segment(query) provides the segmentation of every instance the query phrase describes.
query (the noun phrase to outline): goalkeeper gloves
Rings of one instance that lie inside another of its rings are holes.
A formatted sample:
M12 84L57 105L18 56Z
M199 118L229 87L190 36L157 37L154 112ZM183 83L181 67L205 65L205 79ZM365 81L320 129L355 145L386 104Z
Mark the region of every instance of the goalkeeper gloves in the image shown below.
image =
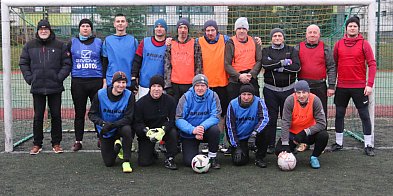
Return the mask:
M151 142L155 143L162 140L162 139L165 134L164 127L158 128L150 129L147 127L144 129L149 131L146 132L146 136L150 139Z

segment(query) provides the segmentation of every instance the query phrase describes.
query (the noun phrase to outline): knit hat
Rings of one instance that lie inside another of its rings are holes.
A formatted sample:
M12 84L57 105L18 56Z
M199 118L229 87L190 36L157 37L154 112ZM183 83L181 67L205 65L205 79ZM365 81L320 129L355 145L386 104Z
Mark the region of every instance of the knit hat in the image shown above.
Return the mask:
M304 80L299 80L301 81L296 82L294 86L294 91L296 92L301 91L310 92L310 88L308 83Z
M188 29L190 28L190 24L188 20L186 18L182 18L177 22L176 29L178 29L180 25L186 25Z
M239 93L241 94L245 92L248 92L254 95L255 95L255 90L253 85L249 84L243 84L240 88Z
M359 17L355 15L355 16L352 17L347 20L345 24L346 29L348 28L346 27L350 24L349 23L355 22L358 26L360 30L360 21Z
M249 30L249 26L248 21L246 17L241 17L237 19L235 23L235 29L234 27L235 32L238 28L244 28L248 31Z
M207 85L208 87L208 79L205 75L201 74L197 74L193 79L192 81L192 85L194 86L199 83L203 83Z
M44 19L42 19L38 22L37 29L38 31L41 27L45 27L49 29L50 30L51 30L51 26L48 20Z
M82 24L89 24L91 28L92 31L93 29L93 22L92 24L91 20L84 18L86 19L82 19L79 23L79 28L80 28Z
M159 25L161 25L165 30L166 32L167 30L167 24L165 20L160 18L161 19L156 20L154 24L154 28L155 28Z
M117 81L122 80L127 81L127 78L125 73L121 71L119 71L115 73L112 78L112 85Z
M150 80L149 88L151 88L152 85L157 84L158 84L164 88L164 78L160 75L154 75Z
M274 34L278 32L282 33L283 37L285 37L285 35L284 31L280 28L275 28L271 30L270 34L270 38L272 38Z
M216 21L212 20L209 20L205 22L204 25L203 30L205 31L207 27L211 26L215 28L217 32L218 30L218 26Z

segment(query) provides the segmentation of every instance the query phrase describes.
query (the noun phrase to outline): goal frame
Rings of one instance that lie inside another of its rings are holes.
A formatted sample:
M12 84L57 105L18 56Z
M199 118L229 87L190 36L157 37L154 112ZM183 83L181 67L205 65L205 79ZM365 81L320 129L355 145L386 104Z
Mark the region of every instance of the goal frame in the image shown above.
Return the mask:
M325 0L321 1L299 0L249 0L245 1L233 0L218 0L214 1L210 0L134 0L118 0L114 1L98 0L86 0L82 1L78 0L42 0L38 1L24 0L1 0L1 7L2 43L3 83L4 117L5 147L5 152L13 152L13 134L12 130L13 126L12 113L11 71L11 51L10 28L10 17L9 8L13 6L93 6L120 6L143 5L180 5L184 6L188 5L221 6L249 6L253 5L264 6L280 6L303 5L335 5L339 6L352 5L357 5L368 6L368 28L368 40L374 52L375 51L376 25L376 0ZM375 105L374 92L369 97L370 103L369 108L372 127L372 141L374 141L374 109Z

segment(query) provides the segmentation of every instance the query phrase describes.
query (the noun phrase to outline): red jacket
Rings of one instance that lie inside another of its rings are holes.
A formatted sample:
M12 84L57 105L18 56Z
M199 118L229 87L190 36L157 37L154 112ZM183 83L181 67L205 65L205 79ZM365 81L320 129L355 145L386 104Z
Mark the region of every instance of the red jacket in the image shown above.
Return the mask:
M363 88L366 86L373 87L375 77L376 73L376 61L372 50L370 45L367 40L366 41L360 33L356 38L350 38L345 34L343 38L336 43L334 49L334 58L336 63L337 69L337 87L342 88ZM367 62L368 68L368 79L366 79L367 75L367 68L365 62Z

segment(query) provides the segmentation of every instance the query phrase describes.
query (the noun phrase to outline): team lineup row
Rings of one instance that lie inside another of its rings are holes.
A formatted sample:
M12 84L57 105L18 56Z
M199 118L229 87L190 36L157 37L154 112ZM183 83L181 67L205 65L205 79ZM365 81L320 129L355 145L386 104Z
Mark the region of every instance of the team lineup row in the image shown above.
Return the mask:
M190 25L187 19L182 18L177 23L177 37L166 38L167 25L165 20L159 18L154 25L154 35L143 39L140 43L126 31L128 25L125 15L119 14L114 17L116 33L105 38L104 43L93 35L93 23L88 19L82 19L79 24L80 33L66 44L57 40L48 20L38 22L36 39L29 41L23 49L19 64L25 80L30 86L34 105L33 146L29 154L36 155L42 150L43 130L43 119L47 98L51 114L51 143L55 153L63 152L60 143L62 139L61 116L61 95L64 90L63 81L71 73L71 91L75 112L74 126L76 140L71 150L78 151L82 146L87 100L93 103L87 115L95 125L101 146L101 152L105 165L112 167L120 151L123 155L123 172L130 172L131 143L136 133L138 137L138 165L149 165L154 162L156 141L164 140L166 151L165 168L178 169L173 159L177 153L177 143L181 143L184 164L189 166L193 157L198 154L198 147L201 141L208 143L208 156L213 168L221 168L217 158L218 146L223 143L224 132L228 141L233 164L243 165L249 162L249 150L256 150L256 165L263 168L267 166L263 158L269 153L292 152L300 143L315 144L310 160L311 167L320 168L318 157L328 144L328 135L326 131L327 107L327 98L334 95L336 110L335 128L337 141L330 148L334 151L342 149L345 111L350 99L354 101L362 122L365 141L365 154L375 156L368 107L368 97L372 92L376 69L376 64L371 47L359 32L359 19L355 16L346 21L346 35L335 44L333 52L320 39L320 28L314 24L306 29L306 40L293 47L285 44L285 31L279 28L271 29L271 46L261 48L261 39L248 36L249 26L247 18L241 17L235 21L235 35L231 37L219 33L217 24L213 19L204 23L204 36L193 39L188 34ZM263 100L259 92L257 77L263 67ZM277 121L279 114L282 119L282 137L276 142Z

